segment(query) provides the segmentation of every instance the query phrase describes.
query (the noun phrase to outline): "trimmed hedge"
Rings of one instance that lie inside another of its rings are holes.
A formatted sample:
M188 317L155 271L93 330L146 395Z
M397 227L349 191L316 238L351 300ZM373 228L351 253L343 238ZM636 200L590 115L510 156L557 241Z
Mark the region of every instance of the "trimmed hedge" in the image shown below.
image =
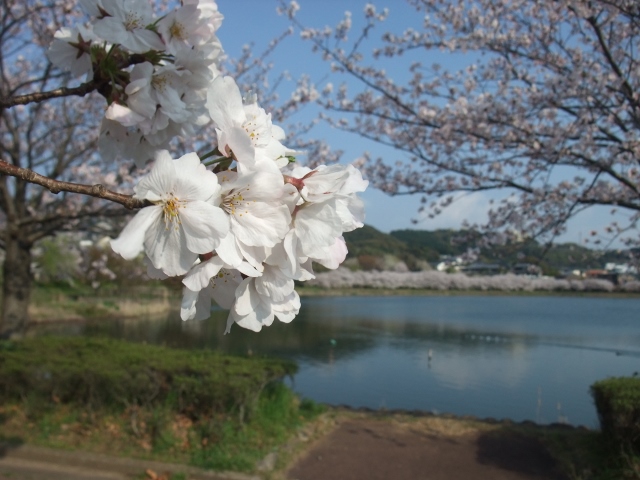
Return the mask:
M182 350L109 339L74 337L37 337L14 342L0 342L0 401L19 401L28 398L53 403L68 403L92 409L96 408L167 405L173 410L195 418L223 413L251 411L264 387L270 382L295 373L297 367L294 363L282 360L234 357L201 350Z
M626 451L630 450L640 455L640 378L634 377L614 377L594 383L591 387L591 393L594 399L600 422L601 430L606 439L615 447L621 447Z

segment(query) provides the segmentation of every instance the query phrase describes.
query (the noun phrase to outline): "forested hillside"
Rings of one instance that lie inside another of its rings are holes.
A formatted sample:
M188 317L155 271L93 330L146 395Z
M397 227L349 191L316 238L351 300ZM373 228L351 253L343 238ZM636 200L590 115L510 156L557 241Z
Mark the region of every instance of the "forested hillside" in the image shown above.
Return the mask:
M629 251L602 251L592 250L573 243L557 244L548 248L532 240L489 248L481 248L478 233L456 230L399 230L386 234L370 226L366 227L344 234L349 251L349 258L394 256L405 262L410 269L414 269L418 261L426 261L434 265L439 262L442 255L459 256L474 250L477 255L477 261L505 265L512 265L516 263L533 263L541 266L547 274L564 269L587 269L602 268L606 262L624 263L629 261Z

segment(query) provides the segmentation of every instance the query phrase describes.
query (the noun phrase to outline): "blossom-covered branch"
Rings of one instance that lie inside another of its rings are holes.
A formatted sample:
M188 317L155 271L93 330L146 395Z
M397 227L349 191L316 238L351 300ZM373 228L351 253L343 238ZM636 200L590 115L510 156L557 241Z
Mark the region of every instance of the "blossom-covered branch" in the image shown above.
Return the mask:
M625 225L613 222L608 231L614 236L626 233L640 220L640 63L636 53L640 47L640 11L627 0L598 0L590 2L523 1L454 0L444 5L439 0L408 0L409 8L419 11L419 22L402 30L380 33L380 41L365 53L367 41L386 20L388 11L379 12L372 4L365 5L360 33L349 12L335 28L308 28L296 20L296 7L283 8L304 39L330 64L334 76L314 102L321 106L320 117L334 127L400 152L396 157L366 157L365 168L373 185L392 195L410 192L424 194L424 211L430 218L441 213L465 193L499 189L506 192L494 195L486 224L471 220L469 226L492 232L551 240L565 231L567 222L585 207L617 205L617 211L627 210ZM455 61L427 62L425 58L443 57ZM638 235L627 239L638 244ZM449 65L463 65L457 70ZM334 88L334 82L345 82Z

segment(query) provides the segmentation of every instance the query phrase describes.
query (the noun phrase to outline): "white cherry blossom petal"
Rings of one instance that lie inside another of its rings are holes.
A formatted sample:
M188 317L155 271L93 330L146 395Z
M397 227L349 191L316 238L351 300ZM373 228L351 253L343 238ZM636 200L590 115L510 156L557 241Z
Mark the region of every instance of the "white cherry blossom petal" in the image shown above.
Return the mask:
M107 109L105 113L105 118L115 121L126 127L136 126L145 120L145 117L135 112L127 107L114 102Z
M219 135L219 145L224 153L228 155L233 155L238 162L246 166L251 166L255 164L255 149L246 131L240 126L231 126Z
M223 259L225 263L235 268L242 262L243 256L242 252L239 247L235 237L232 231L229 231L227 235L221 240L220 244L216 248L216 253Z
M229 230L229 221L228 217L221 209L203 201L193 201L188 203L180 210L179 214L182 228L185 234L187 248L191 251L199 254L210 253L217 247L224 236L226 236Z
M183 297L181 305L181 320L207 320L211 315L211 294L210 289L205 289L201 291L192 291L188 288L183 288Z
M211 285L210 289L212 297L219 306L224 309L231 309L235 300L237 288L243 280L243 279L239 271L223 268L218 274L211 279Z
M254 278L245 278L236 289L236 300L233 309L237 314L242 316L247 315L256 310L260 303L258 295L253 284Z
M346 244L343 237L338 237L333 245L326 247L317 247L309 252L309 257L318 263L329 269L337 269L345 259L348 252Z
M236 82L230 76L219 76L212 82L208 92L206 105L212 119L220 129L224 129L234 126L241 126L246 119L242 102L242 96Z
M137 198L146 199L150 201L160 201L167 193L173 191L173 180L176 174L174 163L170 155L165 149L156 153L155 162L153 167L148 174L142 177L134 189Z
M210 259L193 266L191 269L183 279L182 282L189 290L197 292L209 286L211 278L217 275L224 265L224 263L220 257L215 256Z
M170 224L166 227L156 222L156 228L151 227L147 232L144 245L146 252L154 266L160 269L166 274L170 276L175 276L184 274L188 271L198 258L198 254L191 251L187 248L187 239L181 228Z
M155 223L159 220L162 214L162 208L158 206L150 206L141 209L125 227L117 238L110 242L112 249L124 258L128 260L134 259L141 253L143 249L146 231Z

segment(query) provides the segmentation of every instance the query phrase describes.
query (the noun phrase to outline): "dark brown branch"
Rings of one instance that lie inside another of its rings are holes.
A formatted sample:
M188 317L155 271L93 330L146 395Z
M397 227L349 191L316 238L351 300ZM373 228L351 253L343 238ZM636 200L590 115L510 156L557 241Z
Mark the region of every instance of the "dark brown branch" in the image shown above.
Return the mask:
M39 174L31 170L14 166L4 161L0 160L0 175L7 175L22 179L27 182L43 186L53 193L56 194L62 191L81 194L103 199L120 204L129 209L138 209L152 204L148 201L135 198L131 195L126 195L114 192L99 184L93 185L87 185L61 181L52 179Z
M621 82L621 92L627 101L631 106L636 111L640 106L634 94L634 91L619 66L614 59L612 54L605 40L600 26L597 22L596 17L592 16L586 19L587 21L592 27L596 35L603 53L608 63ZM635 112L630 112L636 128L640 127L640 120Z
M77 87L63 87L46 92L41 92L33 93L12 97L8 97L0 99L0 109L12 107L18 105L25 105L31 103L38 103L49 99L70 96L84 96L98 89L98 84L93 80L82 84Z

